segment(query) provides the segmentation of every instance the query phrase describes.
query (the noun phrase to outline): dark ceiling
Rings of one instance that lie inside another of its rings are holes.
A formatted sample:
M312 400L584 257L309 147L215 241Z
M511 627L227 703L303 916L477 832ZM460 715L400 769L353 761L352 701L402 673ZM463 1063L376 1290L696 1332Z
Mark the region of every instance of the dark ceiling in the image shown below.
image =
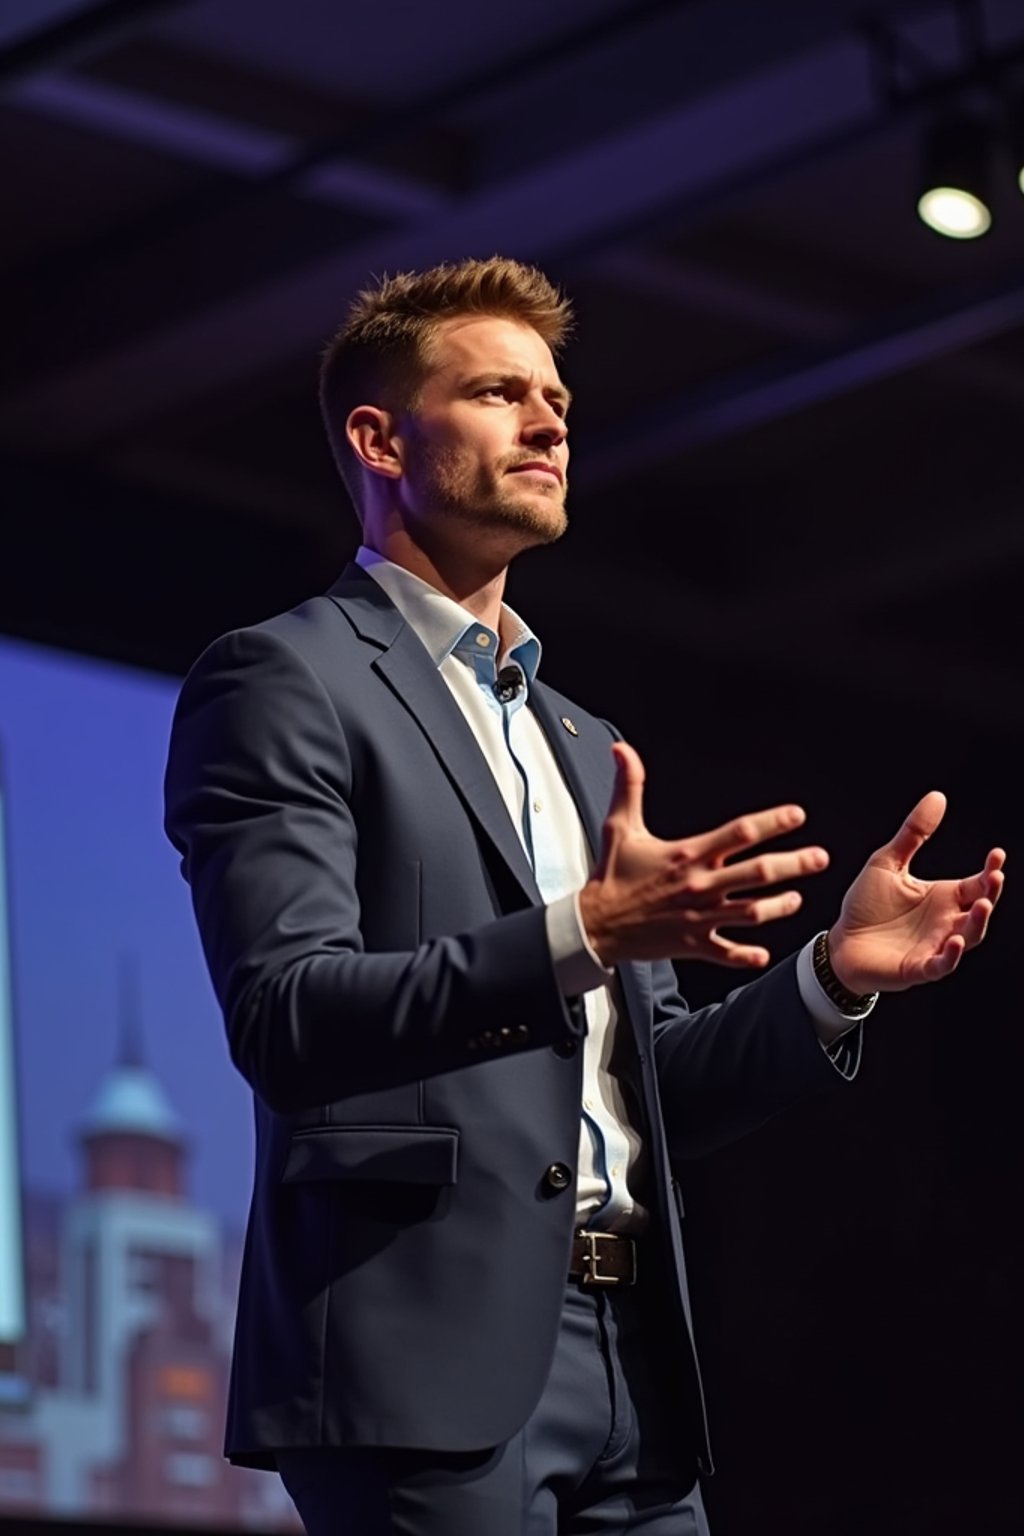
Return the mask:
M965 868L1024 829L1020 800L1021 421L1024 414L1024 204L1003 156L991 232L979 242L943 241L915 216L920 140L932 113L949 105L991 106L993 82L1024 87L1024 8L1018 0L865 5L848 0L520 0L506 7L465 0L354 6L340 1L7 0L0 23L0 159L5 316L0 391L4 499L0 629L175 673L218 631L266 615L326 585L357 543L356 528L324 443L314 398L318 352L366 275L496 250L539 263L576 298L580 327L564 368L574 391L572 533L513 572L512 599L543 637L548 679L617 720L649 757L652 821L679 832L776 798L804 798L835 862L789 939L828 919L851 868L934 781L952 796L935 863ZM900 1093L949 1129L961 1109L989 1152L963 1185L964 1140L933 1138L916 1186L962 1224L918 1235L919 1268L973 1243L1021 1159L1009 1086L1022 1071L1015 934L1009 905L998 936L947 989L892 1005L896 1035L876 1046L846 1150L829 1140L854 1232L884 1195L883 1146L906 1154ZM800 1176L803 1153L781 1140L717 1174L717 1194ZM715 1301L705 1298L712 1361L728 1379L729 1341L715 1343ZM990 1416L977 1431L976 1467L1000 1435ZM945 1457L961 1430L927 1420ZM814 1442L823 1489L833 1440ZM721 977L695 976L692 995L721 991ZM844 1260L859 1285L869 1276L852 1246ZM827 1518L785 1531L840 1532ZM909 1517L893 1531L946 1530ZM936 1318L949 1297L924 1287Z
M207 635L324 584L354 543L354 526L322 439L315 403L316 354L366 274L497 249L543 264L577 299L581 326L566 369L575 386L573 536L552 562L582 614L601 610L614 573L618 611L691 650L712 623L718 651L787 668L809 623L840 674L865 670L862 639L850 655L844 636L869 623L872 690L921 678L922 617L941 599L962 609L982 582L1003 588L1024 540L1016 513L1017 420L1024 403L1024 206L1005 164L991 234L975 244L946 241L923 228L914 212L919 139L929 111L972 83L971 29L955 3L881 6L869 27L860 5L828 0L762 5L753 0L520 1L508 14L469 0L390 5L385 13L325 0L188 4L9 0L0 29L6 343L0 363L0 448L10 465L15 525L3 594L5 627L181 670ZM1011 80L1024 54L1024 12L1014 0L981 8L985 47ZM1006 648L978 680L960 674L942 683L942 702L974 718L1008 683ZM56 614L37 596L37 559L68 591ZM126 580L149 589L142 608L119 614L116 592ZM116 589L100 603L73 594L85 577ZM521 603L534 587L532 561L518 583Z

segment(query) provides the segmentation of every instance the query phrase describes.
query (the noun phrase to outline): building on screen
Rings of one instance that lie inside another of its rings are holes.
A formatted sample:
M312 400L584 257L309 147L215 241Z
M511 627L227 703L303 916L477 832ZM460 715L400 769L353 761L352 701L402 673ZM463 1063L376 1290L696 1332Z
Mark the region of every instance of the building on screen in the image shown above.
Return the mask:
M225 1243L216 1219L190 1203L184 1177L188 1150L181 1125L157 1079L143 1062L130 1012L122 1019L120 1055L77 1128L81 1187L68 1201L29 1196L25 1202L25 1241L29 1302L23 1373L29 1384L29 1398L16 1410L0 1411L0 1512L142 1516L165 1522L294 1529L298 1522L277 1477L231 1467L222 1457L222 1432L238 1261L238 1243Z

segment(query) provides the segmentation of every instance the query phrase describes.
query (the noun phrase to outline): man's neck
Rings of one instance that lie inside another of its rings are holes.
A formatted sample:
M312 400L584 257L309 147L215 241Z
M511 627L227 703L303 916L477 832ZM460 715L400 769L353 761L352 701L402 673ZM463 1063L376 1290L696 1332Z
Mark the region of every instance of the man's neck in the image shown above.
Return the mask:
M501 609L508 566L503 564L494 571L482 566L479 558L473 558L464 552L445 550L428 551L411 539L403 528L378 539L364 538L365 544L386 559L405 569L458 603L496 633L500 632Z

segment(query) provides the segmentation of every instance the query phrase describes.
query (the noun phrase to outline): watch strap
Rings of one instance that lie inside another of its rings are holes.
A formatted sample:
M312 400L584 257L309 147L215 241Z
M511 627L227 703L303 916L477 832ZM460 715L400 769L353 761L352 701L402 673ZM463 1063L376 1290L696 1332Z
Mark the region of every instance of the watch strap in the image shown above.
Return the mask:
M829 930L824 930L814 939L812 951L812 966L815 977L828 999L843 1016L854 1020L862 1018L871 1012L878 998L879 993L857 994L852 992L841 983L832 967L829 948Z

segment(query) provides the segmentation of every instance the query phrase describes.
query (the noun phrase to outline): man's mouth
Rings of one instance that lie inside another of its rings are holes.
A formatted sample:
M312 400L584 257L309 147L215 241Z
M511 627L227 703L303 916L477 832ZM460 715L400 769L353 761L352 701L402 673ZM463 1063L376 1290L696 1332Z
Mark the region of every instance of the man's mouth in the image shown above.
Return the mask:
M509 472L516 473L541 473L553 478L561 485L563 481L562 473L558 466L542 461L531 461L526 463L513 466Z

